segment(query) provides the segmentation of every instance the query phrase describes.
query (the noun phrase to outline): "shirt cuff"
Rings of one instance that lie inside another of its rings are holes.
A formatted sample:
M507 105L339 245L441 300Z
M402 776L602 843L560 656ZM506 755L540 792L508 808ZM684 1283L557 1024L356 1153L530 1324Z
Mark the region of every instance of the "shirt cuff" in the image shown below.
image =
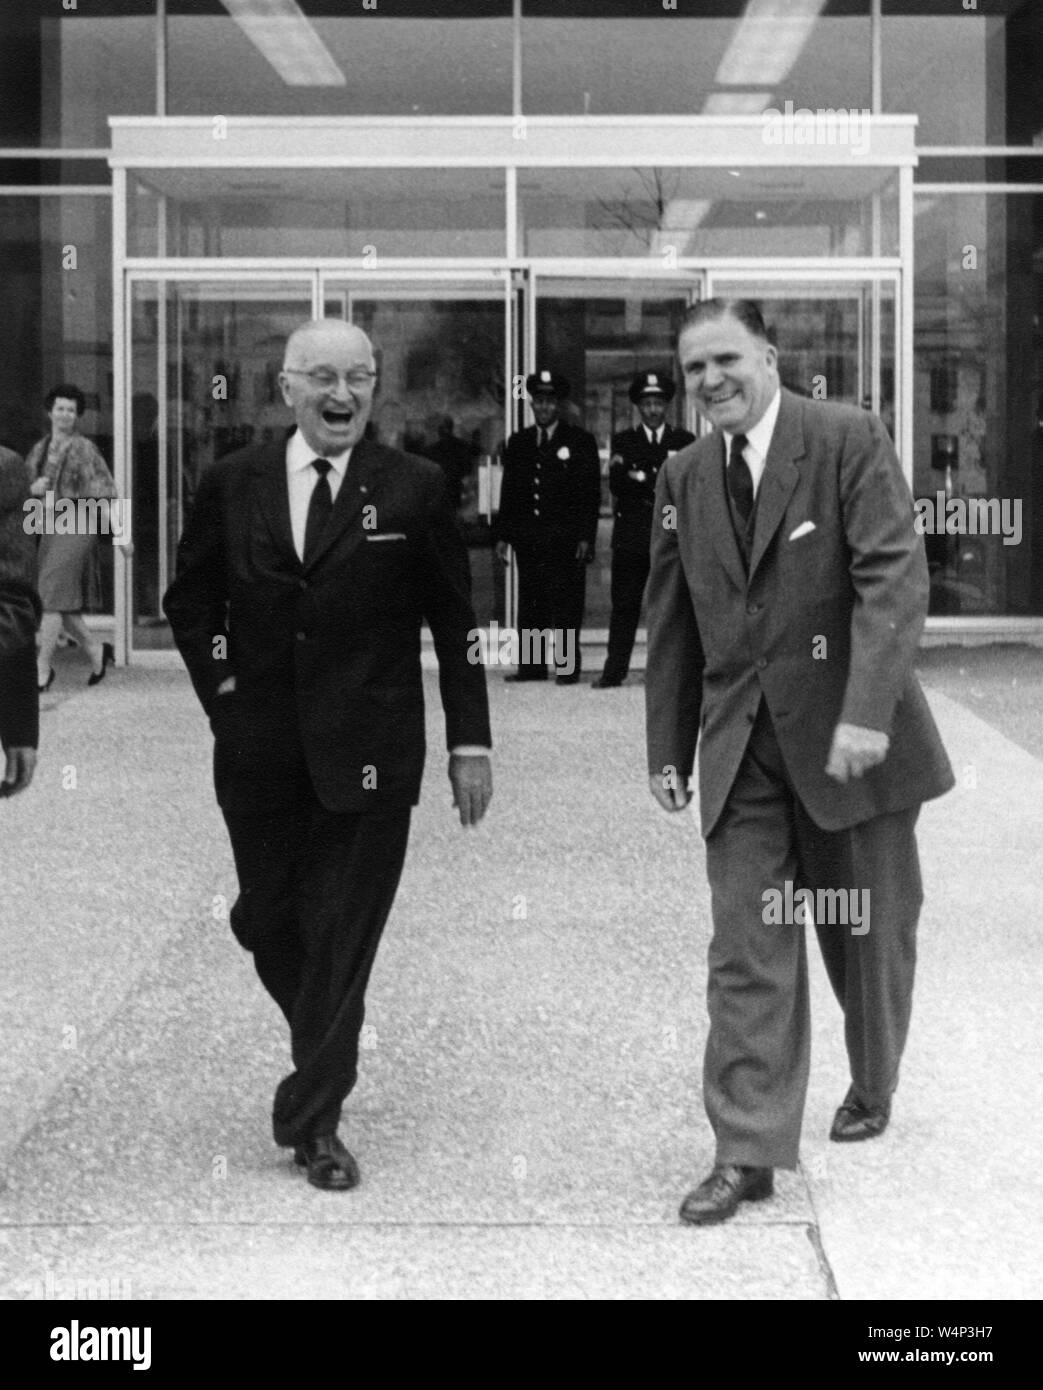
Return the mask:
M450 756L489 756L491 752L491 748L474 745L460 745L453 747L449 750Z

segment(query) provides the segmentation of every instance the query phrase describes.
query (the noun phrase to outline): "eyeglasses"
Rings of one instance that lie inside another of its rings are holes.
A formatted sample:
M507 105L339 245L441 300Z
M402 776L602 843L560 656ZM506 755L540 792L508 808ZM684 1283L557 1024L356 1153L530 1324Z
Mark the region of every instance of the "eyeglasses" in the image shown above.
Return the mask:
M356 368L344 373L338 372L328 368L320 368L311 370L293 369L284 367L283 372L304 376L317 390L333 390L342 378L348 388L354 390L363 390L370 386L377 375L376 370Z

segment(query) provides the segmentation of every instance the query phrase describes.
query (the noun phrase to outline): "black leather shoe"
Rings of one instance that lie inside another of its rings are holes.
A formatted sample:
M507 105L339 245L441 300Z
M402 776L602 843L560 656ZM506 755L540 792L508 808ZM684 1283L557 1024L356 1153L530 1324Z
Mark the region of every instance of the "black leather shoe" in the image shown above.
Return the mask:
M87 682L88 686L94 686L104 679L108 665L113 664L115 655L113 645L107 642L103 643L103 663L101 671L97 673L92 673Z
M297 1166L306 1169L308 1182L320 1189L344 1191L356 1187L360 1181L360 1173L356 1160L336 1135L314 1137L294 1149L294 1161Z
M511 683L515 683L531 681L543 681L547 679L546 672L539 674L531 674L519 672L517 673L509 674L504 677L505 682Z
M580 680L580 674L576 673L571 675L559 675L555 677L555 685L571 685L578 684Z
M859 1099L853 1085L836 1113L829 1137L834 1142L856 1142L876 1137L885 1131L890 1117L890 1103L879 1106L867 1106Z
M623 685L623 681L620 679L607 678L603 675L594 680L591 685L591 689L601 689L618 688Z
M759 1201L773 1196L773 1169L730 1165L717 1165L703 1182L685 1197L680 1210L680 1219L687 1224L715 1224L731 1219L742 1201Z
M46 682L42 684L38 684L38 690L40 693L44 693L49 690L55 679L55 671L52 666L50 673Z

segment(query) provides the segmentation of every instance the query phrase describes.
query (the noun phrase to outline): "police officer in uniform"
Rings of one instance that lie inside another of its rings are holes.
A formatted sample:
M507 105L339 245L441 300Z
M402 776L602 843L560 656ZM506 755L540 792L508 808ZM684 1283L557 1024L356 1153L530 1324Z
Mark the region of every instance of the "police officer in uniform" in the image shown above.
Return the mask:
M608 651L602 674L592 685L597 689L620 687L628 674L630 658L640 617L643 592L648 575L651 523L658 470L667 458L695 440L689 431L665 424L666 409L676 392L675 382L664 372L646 371L635 376L629 390L630 401L637 406L642 424L613 436L609 474L610 488L615 502L612 546L611 611Z
M522 639L518 672L506 680L546 679L545 653L525 644L525 632L554 630L557 684L576 684L580 673L580 639L585 595L586 566L593 560L600 504L600 464L596 442L590 433L560 418L562 404L570 392L569 380L545 367L525 379L536 424L513 434L506 445L499 514L493 526L497 555L505 561L508 544L515 550L519 575L518 626Z

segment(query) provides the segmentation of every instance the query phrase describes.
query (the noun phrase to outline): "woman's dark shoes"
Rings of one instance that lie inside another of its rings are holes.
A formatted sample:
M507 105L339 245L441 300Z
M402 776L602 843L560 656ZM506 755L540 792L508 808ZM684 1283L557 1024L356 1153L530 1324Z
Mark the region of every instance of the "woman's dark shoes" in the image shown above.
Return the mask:
M113 664L115 657L114 648L111 643L105 642L103 645L103 663L100 672L92 673L88 679L87 686L94 686L104 679L108 665Z
M347 1191L355 1187L360 1183L360 1172L356 1161L336 1134L312 1138L294 1149L294 1161L297 1166L305 1169L308 1182L323 1190Z
M687 1224L715 1224L728 1220L734 1215L742 1201L759 1201L773 1196L773 1169L730 1165L717 1165L706 1179L685 1198L680 1210L680 1219Z
M52 666L50 673L46 682L38 685L38 690L41 694L47 692L55 679L55 671Z
M874 1106L863 1103L852 1085L836 1113L829 1137L833 1142L856 1142L876 1137L886 1129L890 1115L890 1103Z

